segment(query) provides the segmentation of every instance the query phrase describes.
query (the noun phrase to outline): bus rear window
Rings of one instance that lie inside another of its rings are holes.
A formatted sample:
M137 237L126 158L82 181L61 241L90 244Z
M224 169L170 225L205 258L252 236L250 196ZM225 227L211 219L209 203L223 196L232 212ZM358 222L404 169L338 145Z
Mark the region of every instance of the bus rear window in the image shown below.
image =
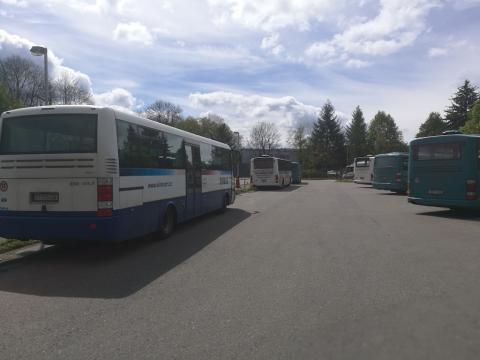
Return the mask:
M375 158L375 167L380 168L392 167L396 167L398 163L398 158L393 156L384 156L386 157L381 157Z
M357 167L369 167L370 165L370 158L358 158L357 160L356 158L355 165Z
M415 146L414 151L414 159L419 161L432 160L457 160L461 159L461 149L462 147L460 143L437 143L433 144L423 144Z
M6 155L11 154L36 154L59 153L95 153L97 150L97 115L89 114L50 114L44 115L21 116L3 119L3 123L0 144L0 154Z
M273 159L271 158L258 158L254 159L254 168L257 169L272 169L273 167Z

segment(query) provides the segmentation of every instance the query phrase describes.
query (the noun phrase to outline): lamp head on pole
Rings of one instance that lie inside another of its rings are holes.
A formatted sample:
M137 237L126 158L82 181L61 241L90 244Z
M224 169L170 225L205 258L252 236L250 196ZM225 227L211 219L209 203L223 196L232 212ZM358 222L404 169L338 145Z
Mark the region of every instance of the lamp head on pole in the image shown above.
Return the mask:
M47 49L46 47L38 46L32 46L30 50L31 54L35 56L41 56L46 54L47 53Z

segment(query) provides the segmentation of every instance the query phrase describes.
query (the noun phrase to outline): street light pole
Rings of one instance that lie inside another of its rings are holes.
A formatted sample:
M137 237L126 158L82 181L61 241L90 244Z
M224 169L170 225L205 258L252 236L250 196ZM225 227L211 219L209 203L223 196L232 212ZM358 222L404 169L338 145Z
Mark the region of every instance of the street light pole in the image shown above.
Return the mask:
M50 103L49 87L48 78L49 80L48 73L48 50L46 47L38 46L32 46L30 50L30 51L33 56L44 56L44 87L45 101L45 105L49 105Z

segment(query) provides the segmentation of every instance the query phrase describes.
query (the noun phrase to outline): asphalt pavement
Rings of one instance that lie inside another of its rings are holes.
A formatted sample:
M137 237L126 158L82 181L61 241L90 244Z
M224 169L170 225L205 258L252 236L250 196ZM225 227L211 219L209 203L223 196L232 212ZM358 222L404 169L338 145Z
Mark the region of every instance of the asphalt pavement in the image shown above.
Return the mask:
M209 215L179 227L175 235L166 241L138 240L119 245L82 248L48 248L19 260L0 264L0 359L344 359L479 359L480 353L480 215L411 205L405 197L354 184L329 181L311 181L281 190L270 190L244 194L225 213Z

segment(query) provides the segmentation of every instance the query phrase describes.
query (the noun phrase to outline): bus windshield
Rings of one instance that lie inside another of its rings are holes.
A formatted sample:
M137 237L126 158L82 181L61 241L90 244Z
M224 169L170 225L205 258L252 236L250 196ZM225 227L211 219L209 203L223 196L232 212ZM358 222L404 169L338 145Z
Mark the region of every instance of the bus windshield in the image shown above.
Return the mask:
M419 145L414 148L414 159L419 161L428 160L457 160L461 159L461 143L435 143L433 144L423 144Z
M271 158L258 158L254 159L254 168L257 169L272 169L273 167L273 159Z
M22 116L3 119L2 132L0 142L0 154L36 154L59 153L95 153L97 149L97 115L89 114L51 114L45 115Z

